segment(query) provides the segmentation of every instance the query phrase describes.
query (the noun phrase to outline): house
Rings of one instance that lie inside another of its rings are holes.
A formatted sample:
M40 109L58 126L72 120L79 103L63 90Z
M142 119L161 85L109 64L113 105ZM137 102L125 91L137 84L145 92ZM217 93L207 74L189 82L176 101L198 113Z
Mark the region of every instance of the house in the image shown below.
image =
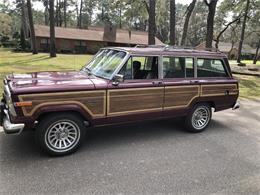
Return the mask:
M132 31L120 29L116 29L115 27L108 25L104 27L90 27L87 29L79 29L71 28L55 27L55 40L56 48L57 52L61 52L87 53L96 53L101 47L112 46L123 46L148 45L148 33L141 31ZM50 36L49 30L50 30L49 26L35 25L35 33L38 51L48 51L50 42L49 38ZM164 44L156 37L156 44L160 45Z
M226 54L229 58L230 59L237 59L238 53L238 51L239 43L234 43L232 47L232 43L226 42L219 42L218 46L218 50ZM256 49L253 49L250 45L246 44L243 44L241 54L242 52L242 58L245 59L253 59L256 51ZM201 43L194 48L201 50L199 49L205 49L205 42L203 42ZM213 40L212 47L213 49L217 47L215 47L216 42L214 41Z

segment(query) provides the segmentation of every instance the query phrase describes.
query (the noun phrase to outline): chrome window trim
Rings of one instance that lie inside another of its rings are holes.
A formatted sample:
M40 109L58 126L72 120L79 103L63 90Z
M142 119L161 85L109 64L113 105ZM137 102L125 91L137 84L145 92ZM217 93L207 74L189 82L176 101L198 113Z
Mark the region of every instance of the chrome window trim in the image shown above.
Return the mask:
M197 75L197 57L194 57L194 78L198 78Z

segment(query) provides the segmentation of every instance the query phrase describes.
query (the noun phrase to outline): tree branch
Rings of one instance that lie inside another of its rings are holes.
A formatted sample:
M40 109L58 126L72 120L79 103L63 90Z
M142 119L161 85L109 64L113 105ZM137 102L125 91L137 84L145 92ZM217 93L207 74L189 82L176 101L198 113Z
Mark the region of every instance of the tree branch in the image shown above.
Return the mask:
M240 21L240 20L243 15L238 16L237 18L225 25L225 28L221 31L220 32L215 40L216 41L215 46L217 50L218 48L218 46L219 40L222 34L227 30L229 26L236 22Z
M208 7L210 4L210 2L209 4L207 0L204 0L204 2Z

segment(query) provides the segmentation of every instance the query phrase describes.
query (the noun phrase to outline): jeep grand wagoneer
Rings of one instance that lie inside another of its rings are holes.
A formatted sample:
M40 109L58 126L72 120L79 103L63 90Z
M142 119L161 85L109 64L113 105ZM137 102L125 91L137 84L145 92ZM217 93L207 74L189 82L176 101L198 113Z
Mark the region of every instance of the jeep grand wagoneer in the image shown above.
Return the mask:
M44 150L53 155L64 155L75 151L83 140L87 127L148 119L176 117L184 117L187 130L191 132L199 132L205 129L211 120L212 110L219 111L226 109L239 107L237 100L239 92L238 83L232 76L228 61L225 55L219 52L189 50L185 49L178 49L166 46L167 47L103 48L94 56L92 60L78 71L52 72L38 72L23 74L8 74L4 80L4 92L1 107L1 124L7 134L18 134L29 129L34 130L37 142Z

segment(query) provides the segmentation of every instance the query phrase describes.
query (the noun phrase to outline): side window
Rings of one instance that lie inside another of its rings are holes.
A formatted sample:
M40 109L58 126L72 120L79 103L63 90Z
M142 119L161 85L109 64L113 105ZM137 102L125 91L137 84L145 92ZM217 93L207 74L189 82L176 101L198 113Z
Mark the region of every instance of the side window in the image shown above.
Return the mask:
M163 72L164 78L181 78L190 77L194 77L194 65L193 58L183 57L163 57Z
M134 57L130 57L126 64L125 64L119 72L119 74L120 74L124 75L124 79L157 79L158 77L158 57L152 56L145 56L147 57L141 56L132 56Z
M224 65L222 61L223 60L215 59L197 59L197 76L200 77L227 77L227 73L226 73Z

